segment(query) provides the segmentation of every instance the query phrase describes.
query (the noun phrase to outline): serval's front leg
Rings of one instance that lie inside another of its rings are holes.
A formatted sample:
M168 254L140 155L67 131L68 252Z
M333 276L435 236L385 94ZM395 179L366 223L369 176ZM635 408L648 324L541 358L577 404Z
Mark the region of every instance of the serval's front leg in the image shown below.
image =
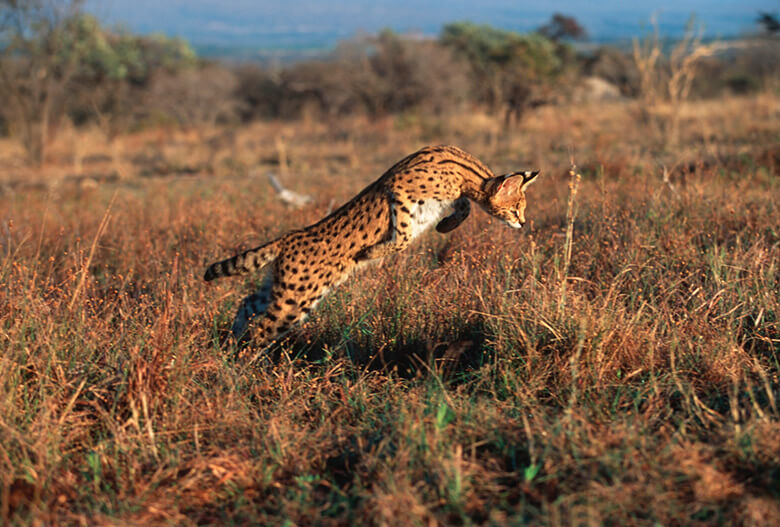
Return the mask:
M469 216L470 210L470 202L468 198L464 196L462 196L453 203L454 212L450 215L444 218L436 225L436 230L441 233L448 233L456 228Z

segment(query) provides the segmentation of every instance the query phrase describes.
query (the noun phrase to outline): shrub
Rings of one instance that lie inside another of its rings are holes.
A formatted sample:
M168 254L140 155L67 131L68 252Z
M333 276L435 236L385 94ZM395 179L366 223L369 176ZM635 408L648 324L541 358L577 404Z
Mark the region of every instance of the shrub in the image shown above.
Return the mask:
M147 115L165 116L174 119L180 126L189 127L201 124L212 126L218 122L234 121L238 113L238 105L234 93L238 85L237 77L230 69L214 64L208 64L203 67L176 72L170 72L160 68L152 76L144 101Z
M526 35L468 22L459 22L445 26L440 37L442 44L452 49L470 63L473 95L479 102L486 104L495 111L504 108L518 116L534 98L534 94L543 94L549 91L555 81L563 75L574 63L575 56L571 47L566 44L557 43L538 33Z
M241 115L245 119L261 116L293 118L309 111L331 116L363 112L374 116L416 109L436 113L451 109L463 103L468 94L467 66L453 55L451 50L432 40L416 40L385 31L376 37L363 37L343 42L327 61L306 61L289 66L276 74L265 71L255 66L242 66L238 71L237 95L241 103Z

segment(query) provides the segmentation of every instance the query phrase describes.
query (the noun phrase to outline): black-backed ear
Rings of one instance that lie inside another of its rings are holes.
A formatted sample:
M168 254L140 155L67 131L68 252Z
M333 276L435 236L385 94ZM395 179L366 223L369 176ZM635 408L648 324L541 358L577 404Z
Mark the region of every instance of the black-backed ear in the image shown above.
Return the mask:
M522 189L523 184L524 184L523 173L518 172L494 177L489 179L483 185L483 189L488 195L496 197L496 196L507 197Z
M526 171L522 172L523 178L522 188L523 190L533 182L534 182L540 171L536 170L537 171Z

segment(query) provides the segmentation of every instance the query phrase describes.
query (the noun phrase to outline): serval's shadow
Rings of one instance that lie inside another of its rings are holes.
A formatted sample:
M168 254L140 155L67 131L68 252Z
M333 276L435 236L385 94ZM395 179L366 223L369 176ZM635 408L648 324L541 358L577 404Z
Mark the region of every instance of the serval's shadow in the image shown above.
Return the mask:
M481 322L466 324L448 336L428 339L421 337L405 339L379 347L366 342L305 330L295 332L282 342L271 347L264 355L275 364L290 359L315 364L325 364L331 360L345 357L358 368L365 370L391 372L405 378L434 373L445 379L456 380L460 375L477 369L493 359L493 351L488 344L487 328ZM250 356L251 343L243 353Z

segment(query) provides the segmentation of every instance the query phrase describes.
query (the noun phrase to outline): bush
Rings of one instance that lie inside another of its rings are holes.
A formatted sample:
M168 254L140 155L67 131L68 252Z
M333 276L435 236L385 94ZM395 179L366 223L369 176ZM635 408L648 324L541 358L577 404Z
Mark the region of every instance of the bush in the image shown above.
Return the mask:
M235 96L237 103L236 109L238 117L244 122L271 117L280 117L279 105L284 95L278 76L256 64L246 64L238 66L235 70L236 80Z
M186 41L159 36L142 37L105 30L94 17L80 12L81 2L74 0L63 0L51 2L7 2L0 5L0 98L7 103L0 107L0 118L8 132L18 137L33 162L41 162L45 157L47 144L55 137L59 122L66 117L78 124L97 119L112 136L125 127L142 99L138 88L145 88L154 73L159 71L176 72L191 69L199 63L194 52Z
M237 77L230 69L214 64L209 64L199 68L175 72L159 69L152 75L144 101L146 115L170 117L181 126L189 127L201 124L212 126L218 122L227 122L235 120L238 114L238 103L234 95L238 85Z
M509 112L519 115L536 97L549 91L557 80L575 64L575 56L572 48L567 44L557 43L538 33L526 35L468 22L459 22L445 26L440 37L441 44L452 49L470 64L472 84L472 96L479 102L486 104L495 111L506 107Z
M242 118L249 119L261 116L293 118L310 111L329 116L363 112L374 116L417 109L434 113L450 110L464 102L468 93L467 66L456 58L451 51L434 41L414 40L386 31L377 36L350 40L341 44L328 61L310 61L294 64L274 75L255 66L239 67L237 94L240 104Z
M376 52L370 56L368 76L372 78L373 93L363 93L365 99L374 99L374 104L368 109L373 113L400 112L421 107L436 114L461 104L466 97L468 88L465 63L458 60L450 50L443 47L438 42L404 39L389 31L383 31L376 40ZM360 90L361 84L355 83L356 91Z

